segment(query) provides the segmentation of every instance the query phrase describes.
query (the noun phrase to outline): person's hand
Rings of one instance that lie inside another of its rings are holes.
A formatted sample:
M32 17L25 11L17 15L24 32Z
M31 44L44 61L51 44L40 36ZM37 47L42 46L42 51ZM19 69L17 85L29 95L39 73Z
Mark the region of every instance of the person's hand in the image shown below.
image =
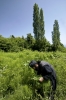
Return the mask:
M42 77L40 77L39 80L41 82L43 82L44 78Z

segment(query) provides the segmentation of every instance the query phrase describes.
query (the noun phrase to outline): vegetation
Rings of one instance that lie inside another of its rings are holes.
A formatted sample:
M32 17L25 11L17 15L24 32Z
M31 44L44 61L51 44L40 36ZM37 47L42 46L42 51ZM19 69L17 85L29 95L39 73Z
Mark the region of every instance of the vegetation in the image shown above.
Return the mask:
M44 28L44 21L43 10L41 8L39 11L39 8L37 4L35 2L33 10L33 24L34 36L36 40L37 41L42 40L40 39L44 38L45 31Z
M38 100L39 95L41 98L41 100L42 100L44 99L42 99L41 95L42 89L45 95L45 99L43 100L47 100L48 100L47 98L49 92L50 92L49 88L50 90L50 84L48 80L48 82L44 82L41 84L36 80L41 76L37 76L36 74L37 73L33 71L35 70L33 70L28 66L29 62L33 59L37 60L41 59L39 60L45 60L52 64L55 70L56 70L57 76L57 88L55 98L57 100L65 100L66 98L66 53L56 52L43 52L39 53L38 51L33 51L35 52L28 50L24 50L21 52L15 53L17 52L10 53L0 52L0 100ZM36 93L40 88L41 90L41 92Z
M59 25L57 20L54 21L54 22L52 34L52 38L53 46L54 50L57 50L60 44L60 34L59 29Z
M0 36L0 51L11 52L19 52L23 50L24 49L36 50L41 51L59 51L66 52L66 49L62 43L61 42L58 46L57 42L57 40L55 45L55 41L53 45L49 43L50 42L46 40L48 39L44 38L38 41L35 41L35 38L30 34L32 33L28 33L26 38L22 37L14 37L16 36L12 37L12 36L8 38L6 38L2 36ZM39 46L38 44L39 42ZM56 45L57 43L57 47Z

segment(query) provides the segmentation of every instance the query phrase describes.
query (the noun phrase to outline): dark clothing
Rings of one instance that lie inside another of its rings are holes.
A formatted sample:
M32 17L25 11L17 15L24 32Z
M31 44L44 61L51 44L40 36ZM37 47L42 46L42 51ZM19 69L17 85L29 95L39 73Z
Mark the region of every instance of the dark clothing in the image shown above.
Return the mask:
M47 62L43 61L36 61L32 60L29 64L30 67L33 68L35 68L33 69L37 71L37 75L43 75L41 76L45 79L43 80L50 80L51 82L52 89L51 87L50 91L50 94L48 94L48 99L50 97L51 100L54 100L54 96L56 88L56 73L52 66ZM40 89L36 92L42 91L40 93L42 97L44 97L44 93L42 88L40 86ZM36 64L38 64L38 68L37 65Z
M38 75L42 75L45 81L46 80L50 80L52 85L52 89L53 91L56 90L56 73L52 67L48 62L42 61L37 61L37 62L39 66L37 70L36 68L37 74Z

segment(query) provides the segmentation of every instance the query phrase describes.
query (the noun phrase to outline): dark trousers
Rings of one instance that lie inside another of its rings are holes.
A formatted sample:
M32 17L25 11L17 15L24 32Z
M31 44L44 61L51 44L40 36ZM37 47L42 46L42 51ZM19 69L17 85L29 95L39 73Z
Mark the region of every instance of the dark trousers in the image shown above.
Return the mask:
M50 96L50 100L54 100L55 93L56 89L56 79L52 79L51 82L51 87Z

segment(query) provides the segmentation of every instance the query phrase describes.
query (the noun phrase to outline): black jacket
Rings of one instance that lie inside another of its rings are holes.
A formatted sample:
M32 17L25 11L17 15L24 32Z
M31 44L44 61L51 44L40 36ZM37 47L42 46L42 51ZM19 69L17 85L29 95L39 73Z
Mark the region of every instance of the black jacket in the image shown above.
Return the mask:
M37 75L42 75L45 80L50 80L52 84L53 88L54 91L56 88L56 73L52 66L47 62L43 61L37 61L37 62L39 66L38 70L35 71L37 71Z

